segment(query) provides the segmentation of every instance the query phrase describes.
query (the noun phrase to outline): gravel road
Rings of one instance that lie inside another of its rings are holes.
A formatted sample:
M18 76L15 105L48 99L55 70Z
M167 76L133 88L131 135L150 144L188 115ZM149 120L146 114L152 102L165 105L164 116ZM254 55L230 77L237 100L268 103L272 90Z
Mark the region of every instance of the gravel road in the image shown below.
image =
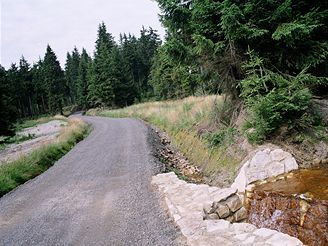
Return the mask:
M82 117L86 121L91 123L94 129L89 136L47 171L33 180L23 185L0 199L0 245L135 245L175 245L180 243L180 234L160 205L157 195L150 185L151 176L159 172L159 167L151 153L151 148L147 137L149 129L140 121L131 119L113 119L97 117Z

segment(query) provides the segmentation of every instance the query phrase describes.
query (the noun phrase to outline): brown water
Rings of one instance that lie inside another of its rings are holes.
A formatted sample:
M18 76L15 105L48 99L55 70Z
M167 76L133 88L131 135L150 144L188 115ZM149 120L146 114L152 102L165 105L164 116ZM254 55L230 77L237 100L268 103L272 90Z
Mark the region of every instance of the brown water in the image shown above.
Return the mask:
M252 191L248 192L249 222L259 227L264 227L277 230L298 238L304 243L308 245L328 246L328 169L314 169L312 170L301 170L278 177L273 180L268 180L264 183L260 183L256 184Z

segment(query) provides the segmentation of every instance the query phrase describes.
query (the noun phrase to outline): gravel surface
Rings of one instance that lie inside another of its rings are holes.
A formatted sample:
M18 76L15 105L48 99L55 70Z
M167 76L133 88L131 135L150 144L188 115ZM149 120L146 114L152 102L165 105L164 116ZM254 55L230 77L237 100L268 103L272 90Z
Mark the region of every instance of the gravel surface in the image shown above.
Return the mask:
M159 199L150 184L152 176L160 171L161 166L152 155L152 149L148 140L149 136L149 130L144 124L137 120L129 119L113 119L97 117L81 117L93 125L94 129L87 139L81 142L71 151L46 172L0 199L0 245L145 245L174 245L182 243L181 235L159 203Z
M11 162L16 160L25 155L30 153L34 150L46 144L48 144L55 140L63 126L67 125L67 122L60 120L52 120L52 121L32 127L24 129L16 134L19 136L24 136L22 135L28 136L29 134L34 136L35 138L28 140L18 144L12 144L8 145L4 150L0 150L0 164L6 164L6 162Z

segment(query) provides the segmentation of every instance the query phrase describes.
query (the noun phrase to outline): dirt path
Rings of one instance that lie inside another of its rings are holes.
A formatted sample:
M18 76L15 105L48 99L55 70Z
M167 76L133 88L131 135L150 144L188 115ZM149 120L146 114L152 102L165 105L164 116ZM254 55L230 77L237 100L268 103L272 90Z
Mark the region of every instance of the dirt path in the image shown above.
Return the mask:
M88 138L81 142L71 151L46 172L0 199L0 245L163 245L175 245L178 233L176 228L160 207L156 193L150 187L151 176L159 172L159 168L152 156L147 138L148 128L139 121L130 119L112 119L96 117L82 117L88 122L92 124L94 129Z

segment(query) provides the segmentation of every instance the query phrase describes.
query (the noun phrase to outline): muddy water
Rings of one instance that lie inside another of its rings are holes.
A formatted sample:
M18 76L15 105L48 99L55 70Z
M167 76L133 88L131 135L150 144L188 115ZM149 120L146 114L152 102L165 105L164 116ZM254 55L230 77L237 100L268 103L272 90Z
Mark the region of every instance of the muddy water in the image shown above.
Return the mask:
M282 176L264 183L258 183L248 194L249 222L259 227L264 227L277 230L298 238L304 243L308 245L328 246L328 169L316 169L314 170L302 170Z

